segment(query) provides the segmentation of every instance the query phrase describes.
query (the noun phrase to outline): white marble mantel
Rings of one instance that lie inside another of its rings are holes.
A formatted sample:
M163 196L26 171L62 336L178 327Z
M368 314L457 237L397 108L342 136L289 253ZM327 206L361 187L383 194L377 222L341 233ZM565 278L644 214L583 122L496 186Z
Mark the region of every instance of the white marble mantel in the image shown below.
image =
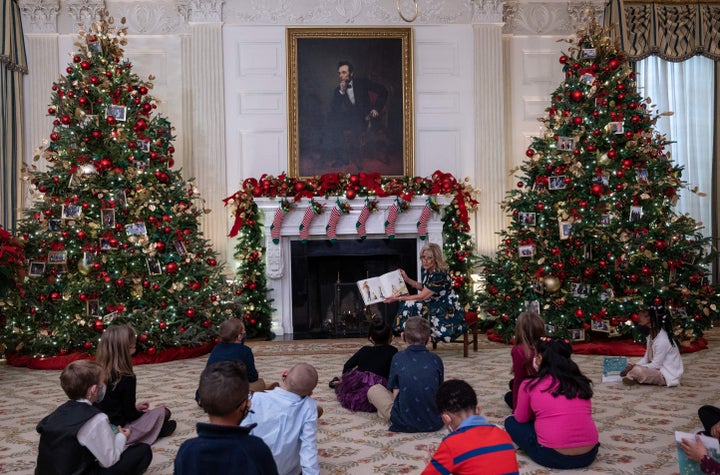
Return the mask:
M300 223L311 201L304 198L294 204L294 208L284 217L279 244L273 243L270 230L275 212L280 205L280 200L275 198L255 198L256 203L265 216L264 224L266 239L266 273L269 293L267 297L273 300L272 306L276 309L272 317L272 330L276 335L293 334L292 311L292 288L290 262L290 245L291 241L300 239ZM408 209L397 217L395 228L395 237L399 239L416 238L418 254L423 245L428 242L434 242L442 245L442 209L452 201L452 197L440 195L436 199L440 207L440 213L433 213L428 223L428 234L425 240L418 238L417 222L427 200L427 196L416 196L409 203ZM367 240L387 238L384 225L390 208L396 201L395 197L378 198L378 211L371 214L366 222ZM349 201L351 208L350 213L341 215L337 228L337 240L358 240L356 224L365 201L363 197ZM327 240L326 228L332 208L336 205L337 197L320 198L314 200L325 205L323 213L315 217L311 224L308 240Z

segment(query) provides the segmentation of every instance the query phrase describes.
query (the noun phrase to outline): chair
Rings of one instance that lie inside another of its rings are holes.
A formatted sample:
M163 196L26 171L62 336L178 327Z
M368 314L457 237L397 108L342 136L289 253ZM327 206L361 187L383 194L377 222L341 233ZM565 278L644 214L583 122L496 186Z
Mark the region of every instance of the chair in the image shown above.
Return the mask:
M478 333L479 320L477 312L466 311L464 316L467 325L467 329L463 334L463 357L468 357L470 344L472 344L474 353L478 351ZM437 349L437 342L433 340L432 346L434 350Z

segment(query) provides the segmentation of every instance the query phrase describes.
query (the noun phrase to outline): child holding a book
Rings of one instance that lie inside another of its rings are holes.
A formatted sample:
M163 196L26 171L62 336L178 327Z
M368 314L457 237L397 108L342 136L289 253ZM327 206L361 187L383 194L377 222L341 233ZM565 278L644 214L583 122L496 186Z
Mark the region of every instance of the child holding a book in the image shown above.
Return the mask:
M543 320L537 313L526 311L521 313L518 317L515 328L515 343L511 351L513 378L510 382L510 390L505 394L504 399L507 405L514 409L517 404L517 397L520 385L524 379L535 374L536 370L533 365L535 357L535 347L539 339L545 335L545 325Z
M711 475L716 475L720 474L720 462L709 456L707 449L703 443L700 436L696 434L694 441L687 439L682 439L680 443L680 447L689 459L699 463L700 469L703 473Z
M344 364L342 378L335 377L330 382L330 387L334 389L338 400L343 407L352 411L375 412L376 408L368 401L367 396L368 389L376 384L386 385L389 375L392 358L398 352L397 348L391 345L392 335L392 329L380 318L375 318L369 327L368 339L373 346L363 346Z

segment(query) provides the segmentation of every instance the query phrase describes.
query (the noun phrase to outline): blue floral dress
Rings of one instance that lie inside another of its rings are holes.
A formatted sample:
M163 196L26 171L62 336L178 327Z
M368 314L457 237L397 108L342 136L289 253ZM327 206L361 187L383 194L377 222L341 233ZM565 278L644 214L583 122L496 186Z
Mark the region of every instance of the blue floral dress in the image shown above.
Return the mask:
M452 281L447 273L440 271L434 271L428 274L423 269L423 286L434 292L428 300L401 301L393 325L393 329L398 332L402 331L408 318L419 315L429 321L431 328L431 335L434 341L450 342L463 334L467 328L464 316L464 310L460 304L459 299L452 287Z

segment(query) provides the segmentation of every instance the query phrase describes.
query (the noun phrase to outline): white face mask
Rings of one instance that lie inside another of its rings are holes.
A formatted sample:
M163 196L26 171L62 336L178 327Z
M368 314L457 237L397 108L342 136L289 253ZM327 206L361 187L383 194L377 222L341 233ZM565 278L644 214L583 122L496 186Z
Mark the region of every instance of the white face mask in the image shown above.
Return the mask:
M533 368L536 373L539 372L540 366L538 362L538 358L536 357L534 358L533 359Z
M106 394L106 385L101 385L103 386L98 386L96 401L94 402L101 402L104 398Z

